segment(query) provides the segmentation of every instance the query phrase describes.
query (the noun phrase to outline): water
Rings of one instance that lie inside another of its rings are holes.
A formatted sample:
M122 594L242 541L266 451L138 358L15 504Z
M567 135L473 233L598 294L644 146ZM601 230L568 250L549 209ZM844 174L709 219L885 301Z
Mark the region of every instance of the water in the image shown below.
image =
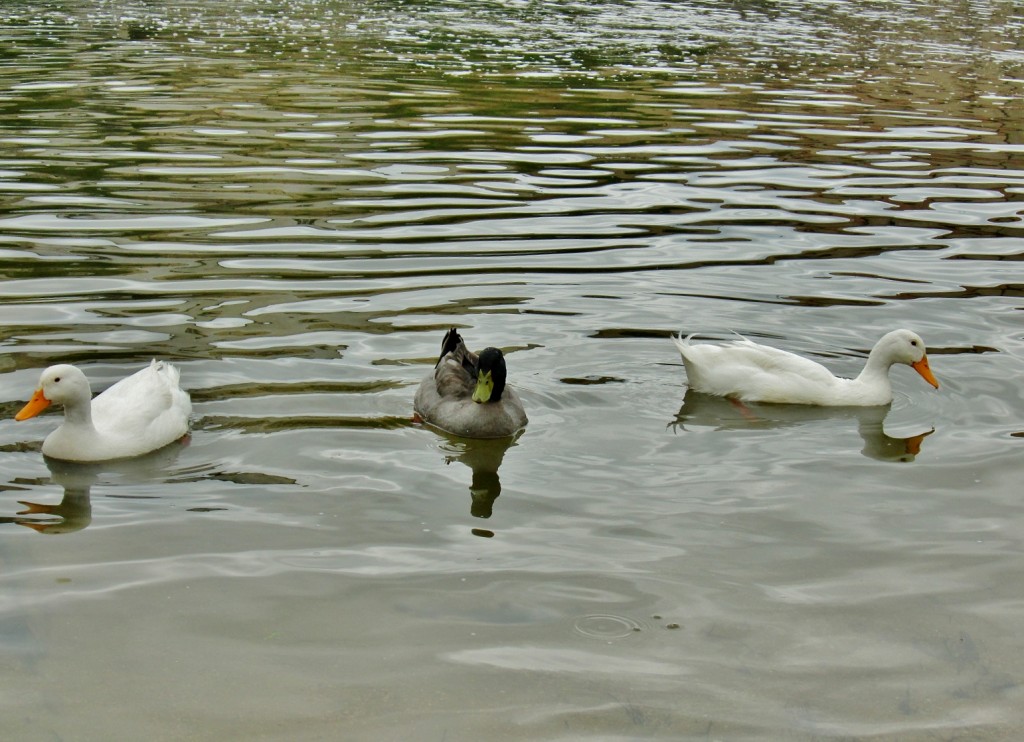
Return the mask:
M195 739L500 740L575 739L1016 739L1024 722L1021 471L1024 249L1024 14L1014 2L677 3L184 2L18 2L0 12L0 389L6 413L0 427L0 663L4 739ZM904 325L926 339L940 390L897 367L892 408L853 411L734 405L688 393L669 333L742 334L820 359L841 375L855 375L875 338ZM81 468L44 461L38 446L58 417L12 421L48 363L77 362L99 390L156 356L176 361L196 406L191 442L130 463ZM501 345L532 421L518 440L502 443L452 440L411 423L412 396L452 324L472 346Z

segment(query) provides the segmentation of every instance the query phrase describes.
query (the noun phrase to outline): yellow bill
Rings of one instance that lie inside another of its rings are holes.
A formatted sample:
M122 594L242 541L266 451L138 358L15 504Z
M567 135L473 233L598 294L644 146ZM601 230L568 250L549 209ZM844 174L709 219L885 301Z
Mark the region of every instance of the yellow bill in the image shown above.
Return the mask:
M931 372L928 361L927 356L924 356L918 361L912 364L912 368L918 372L925 380L935 388L939 388L939 383Z
M48 407L52 402L44 396L43 389L37 389L30 401L16 414L15 420L20 421L28 419L37 415Z
M478 373L477 383L472 396L472 400L477 403L485 403L490 400L493 389L493 381L491 371Z

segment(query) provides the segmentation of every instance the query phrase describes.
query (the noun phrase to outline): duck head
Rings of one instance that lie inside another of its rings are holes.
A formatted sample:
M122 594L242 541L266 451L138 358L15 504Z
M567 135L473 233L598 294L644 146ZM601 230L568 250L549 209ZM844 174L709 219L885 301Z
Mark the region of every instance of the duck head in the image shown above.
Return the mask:
M479 353L477 367L477 383L472 396L473 401L479 403L496 402L500 401L506 384L507 370L502 350L492 347L488 347Z
M903 363L909 365L931 385L935 388L939 388L939 383L930 370L925 344L919 335L911 331L903 329L893 331L884 336L875 347L888 358L890 363Z
M38 387L30 401L14 416L18 422L34 417L54 403L65 405L75 400L90 399L91 393L88 381L83 373L74 366L63 364L49 367L42 372Z

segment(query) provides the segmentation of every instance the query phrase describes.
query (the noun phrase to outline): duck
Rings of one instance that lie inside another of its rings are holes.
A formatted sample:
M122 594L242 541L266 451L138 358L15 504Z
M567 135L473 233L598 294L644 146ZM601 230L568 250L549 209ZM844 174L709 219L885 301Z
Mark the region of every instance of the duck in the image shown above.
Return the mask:
M907 364L936 389L940 386L930 369L925 343L918 334L906 329L897 329L882 336L873 347L860 374L852 379L837 377L823 365L790 352L753 342L745 338L723 345L691 343L692 334L684 340L681 334L671 337L683 360L689 388L699 392L743 401L826 406L873 406L890 404L893 398L889 370L895 364Z
M179 386L180 371L171 364L153 359L150 365L119 381L93 399L88 378L79 368L69 364L49 366L41 374L38 387L30 401L16 414L15 419L20 422L34 417L54 403L64 407L64 423L46 437L42 445L42 453L50 458L76 462L94 462L137 457L163 447L188 435L191 404L190 395Z
M419 420L456 436L468 438L500 438L512 436L525 427L528 421L522 402L514 389L507 385L507 368L502 350L489 346L478 354L470 353L456 328L450 328L442 340L441 353L433 370L421 382L415 395L414 410Z

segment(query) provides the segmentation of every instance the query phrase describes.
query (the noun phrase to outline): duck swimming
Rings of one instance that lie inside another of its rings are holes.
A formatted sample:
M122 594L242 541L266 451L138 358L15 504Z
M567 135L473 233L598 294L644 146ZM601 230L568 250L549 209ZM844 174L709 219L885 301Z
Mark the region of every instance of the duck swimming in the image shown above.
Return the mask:
M929 367L925 344L917 334L904 328L885 334L872 348L862 372L854 379L836 377L821 364L789 352L743 339L725 345L693 344L679 336L672 339L682 357L686 370L688 386L698 392L749 401L830 406L867 406L888 404L893 400L889 373L893 364L908 364L936 389L940 386Z
M179 385L179 371L175 366L154 359L149 366L119 381L93 399L89 382L81 370L72 365L62 364L49 367L42 372L38 388L32 398L15 417L19 422L34 417L53 403L63 405L65 418L62 425L48 435L41 446L43 454L52 458L80 462L96 462L138 456L162 447L188 434L191 398Z
M469 351L455 328L451 328L445 335L440 356L433 371L424 378L415 394L414 411L424 422L458 436L472 438L499 438L513 435L525 426L528 421L522 403L514 390L506 385L507 370L503 352L497 348L488 347L477 355Z

